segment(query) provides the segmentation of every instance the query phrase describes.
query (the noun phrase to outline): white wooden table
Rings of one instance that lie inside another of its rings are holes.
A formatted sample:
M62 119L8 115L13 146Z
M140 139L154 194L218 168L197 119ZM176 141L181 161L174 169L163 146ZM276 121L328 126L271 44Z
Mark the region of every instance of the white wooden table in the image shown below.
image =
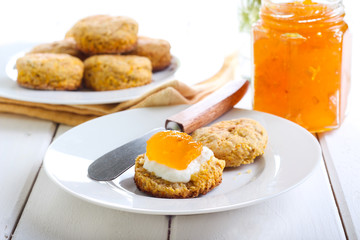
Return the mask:
M342 127L336 130L317 135L323 151L323 160L308 179L293 190L259 204L237 210L208 214L180 216L145 215L119 211L97 206L79 199L64 191L49 179L42 167L43 156L52 140L67 131L71 127L42 120L11 114L0 114L0 239L140 239L347 239L360 239L360 233L360 116L358 108L360 101L360 70L358 66L360 59L360 40L359 17L355 7L356 1L344 1L354 37L353 54L352 92L348 115ZM1 2L0 15L8 13L9 21L14 21L15 17L11 17ZM42 1L28 1L25 9L21 8L20 13L24 14L26 7L31 8L30 2L35 4ZM19 2L14 1L8 10L15 11ZM237 107L249 107L249 101L242 101ZM7 40L21 39L18 33L14 33L13 38L8 36ZM197 12L193 9L184 16L190 18ZM93 2L93 12L105 10L97 9ZM55 10L54 16L62 15ZM51 8L49 0L46 7ZM5 29L10 34L10 27ZM68 15L74 14L72 9ZM44 15L51 15L48 11ZM0 19L3 25L4 19Z

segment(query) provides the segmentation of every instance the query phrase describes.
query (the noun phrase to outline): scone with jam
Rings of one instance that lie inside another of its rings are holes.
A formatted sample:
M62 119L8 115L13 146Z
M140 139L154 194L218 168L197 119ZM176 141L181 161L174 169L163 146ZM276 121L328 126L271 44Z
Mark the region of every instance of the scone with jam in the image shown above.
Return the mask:
M222 175L225 165L225 161L215 158L211 150L200 143L193 140L191 136L181 132L171 131L163 131L154 135L148 140L147 145L146 153L138 156L135 165L135 174L134 179L138 189L153 196L163 198L190 198L197 197L202 194L206 194L217 186L222 182Z

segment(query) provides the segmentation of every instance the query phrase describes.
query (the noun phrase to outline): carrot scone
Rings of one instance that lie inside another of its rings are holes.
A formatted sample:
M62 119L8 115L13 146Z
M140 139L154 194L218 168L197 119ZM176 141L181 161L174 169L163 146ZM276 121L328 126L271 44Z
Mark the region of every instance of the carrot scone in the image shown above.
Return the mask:
M83 62L79 58L71 56L67 54L41 53L35 53L26 55L17 59L16 64L17 72L18 70L17 83L21 86L32 89L55 90L77 90L81 85L84 68Z
M137 42L135 49L128 54L143 56L149 58L152 64L153 71L157 71L162 70L169 66L171 62L172 57L170 51L171 46L170 45L166 40L150 38L149 37L139 36Z
M253 163L255 158L263 154L267 144L268 138L267 132L261 124L256 121L251 119L242 118L238 119L218 122L208 127L198 129L191 135L195 140L200 142L211 149L214 153L215 157L226 161L226 167L236 167L242 164L248 164Z
M222 182L222 173L225 166L225 161L215 158L211 150L200 143L193 140L190 136L185 133L173 131L164 131L156 134L149 139L147 143L146 153L138 156L135 163L135 171L134 180L139 190L156 197L167 198L190 198L197 197L202 194L206 194Z
M27 54L38 53L63 53L68 54L81 59L85 59L85 54L83 53L77 48L75 40L72 38L67 38L65 39L49 43L44 43L36 46L31 49Z
M120 55L95 55L84 60L84 79L85 87L98 91L123 89L140 86L150 83L152 80L152 70L150 60L144 57L129 55L124 56Z
M136 44L138 29L138 23L134 20L128 17L120 16L98 15L93 15L80 20L66 33L66 38L71 37L75 39L78 48L83 52L88 54L124 53L133 50Z

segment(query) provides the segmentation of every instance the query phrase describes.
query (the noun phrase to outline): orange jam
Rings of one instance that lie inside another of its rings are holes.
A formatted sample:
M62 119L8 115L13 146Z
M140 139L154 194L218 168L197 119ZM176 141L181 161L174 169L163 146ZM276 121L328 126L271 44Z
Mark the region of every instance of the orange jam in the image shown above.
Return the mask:
M178 170L182 170L186 169L190 162L199 156L200 156L203 147L201 143L193 140L191 136L187 134L182 132L172 131L164 131L155 134L147 141L146 154L149 160L157 161L156 162Z
M275 3L270 0L263 0L260 13L260 20L253 27L253 59L254 63L253 76L253 109L274 114L288 119L297 123L312 132L320 132L339 127L344 117L345 110L350 83L350 63L351 39L347 24L343 21L344 11L341 1L324 1L320 3L310 0Z

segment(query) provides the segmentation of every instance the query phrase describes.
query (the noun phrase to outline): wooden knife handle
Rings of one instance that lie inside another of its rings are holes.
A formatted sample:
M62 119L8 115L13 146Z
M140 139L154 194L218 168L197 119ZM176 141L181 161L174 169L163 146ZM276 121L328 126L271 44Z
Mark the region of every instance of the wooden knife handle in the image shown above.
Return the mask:
M213 121L228 111L233 108L234 105L238 103L245 94L247 90L249 85L249 81L245 80L235 80L228 83L224 86L197 103L182 111L170 117L166 120L165 127L167 129L179 130L185 132L189 134L201 127Z

